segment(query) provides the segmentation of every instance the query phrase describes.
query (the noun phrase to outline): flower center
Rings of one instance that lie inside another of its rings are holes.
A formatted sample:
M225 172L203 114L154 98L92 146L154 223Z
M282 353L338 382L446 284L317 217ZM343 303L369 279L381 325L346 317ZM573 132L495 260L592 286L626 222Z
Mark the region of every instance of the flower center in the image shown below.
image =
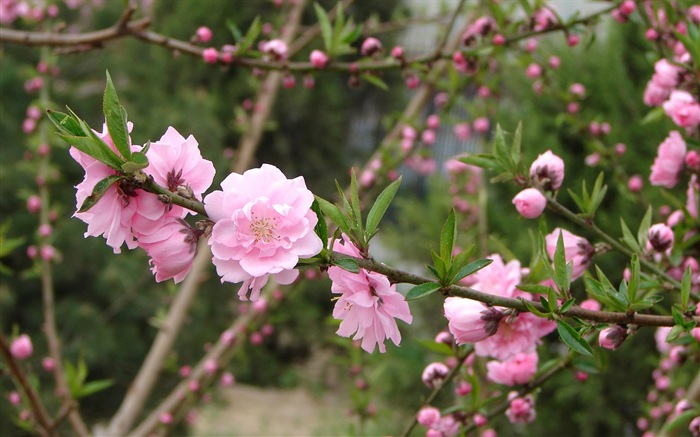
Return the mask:
M279 240L279 237L276 232L277 227L276 218L259 217L253 212L249 228L255 239L256 244L261 241L266 244Z

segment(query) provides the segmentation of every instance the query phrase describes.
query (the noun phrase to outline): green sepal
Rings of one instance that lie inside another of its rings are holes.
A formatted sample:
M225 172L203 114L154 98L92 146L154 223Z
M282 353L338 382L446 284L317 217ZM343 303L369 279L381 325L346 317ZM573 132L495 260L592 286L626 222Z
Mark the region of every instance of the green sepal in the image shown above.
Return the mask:
M125 109L121 106L109 72L107 70L106 75L106 84L103 101L103 110L109 134L115 146L119 152L126 161L130 161L131 155L130 143L127 124L127 115Z
M578 353L583 355L592 356L593 354L592 350L587 341L585 341L577 331L563 320L559 320L557 323L557 330L562 340L569 348Z
M441 285L438 283L428 282L416 286L409 290L406 296L405 300L415 300L426 296L435 292L441 288Z
M92 193L85 199L78 211L80 213L88 211L91 208L101 199L105 193L107 189L124 177L119 175L113 175L105 178L98 182L93 189Z

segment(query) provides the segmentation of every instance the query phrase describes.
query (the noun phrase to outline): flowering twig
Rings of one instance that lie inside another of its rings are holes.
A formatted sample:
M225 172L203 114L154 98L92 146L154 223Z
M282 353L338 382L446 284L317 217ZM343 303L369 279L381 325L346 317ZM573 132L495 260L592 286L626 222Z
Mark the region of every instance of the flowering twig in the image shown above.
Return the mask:
M43 436L55 436L57 434L44 406L39 397L32 387L22 369L18 364L12 354L4 334L0 333L0 351L10 370L11 374L17 382L17 384L29 401L35 418L39 426L38 432Z
M468 356L473 352L473 348L469 348L462 354L457 356L457 363L450 371L441 383L436 387L432 391L424 401L421 407L430 405L441 391L450 383L459 372ZM404 437L408 437L418 423L416 414L409 425L400 436Z
M574 317L599 323L620 324L632 324L640 326L674 326L675 322L672 316L651 315L632 312L625 312L593 311L573 305L564 313L568 317ZM446 295L466 298L482 302L490 306L497 306L515 309L521 312L530 312L523 300L503 297L481 292L468 287L453 285L442 287L441 291ZM434 281L427 278L387 266L372 259L353 258L343 254L333 252L332 257L333 261L345 258L352 258L361 268L383 274L395 283L407 283L418 285ZM538 302L529 302L537 310L544 312L550 311ZM689 318L700 323L700 315Z

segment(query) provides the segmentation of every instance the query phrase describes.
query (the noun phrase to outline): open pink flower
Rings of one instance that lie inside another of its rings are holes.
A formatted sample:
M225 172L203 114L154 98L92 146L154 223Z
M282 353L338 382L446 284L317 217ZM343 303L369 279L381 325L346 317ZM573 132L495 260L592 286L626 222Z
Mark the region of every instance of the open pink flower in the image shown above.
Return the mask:
M331 291L341 295L336 302L333 312L333 317L342 320L337 334L346 338L355 333L353 340L363 339L360 347L371 354L377 345L381 354L386 351L384 340L391 339L396 345L400 345L401 337L395 318L410 324L413 319L408 304L402 295L396 291L396 284L391 284L386 276L361 269L359 273L353 273L335 266L329 268L328 273L332 283ZM356 257L361 257L359 252L345 236L345 241L335 241L333 250L348 255Z
M501 384L512 386L518 384L523 384L530 380L537 371L538 355L535 351L528 353L518 353L511 358L505 361L491 361L487 363L487 377L492 381Z
M306 186L303 177L288 180L279 169L271 165L265 164L260 168L249 170L242 174L232 173L221 184L222 190L213 192L204 198L206 212L215 223L209 241L213 255L213 261L222 282L244 282L238 294L244 301L249 289L253 291L250 296L251 301L256 301L270 274L281 284L289 284L296 279L298 272L295 267L300 258L314 256L321 251L323 244L314 231L318 218L311 208L314 198Z
M121 246L125 243L130 250L138 246L132 228L156 229L167 212L167 207L159 201L156 195L137 189L124 183L117 183L109 187L97 203L86 212L77 212L73 215L89 225L85 236L105 236L108 245L112 247L115 253L121 253ZM76 202L78 210L91 194L96 184L105 178L117 174L116 170L72 147L69 151L70 155L84 168L85 172L84 180L76 186ZM111 139L105 124L102 133L96 133L100 138L116 152L116 148ZM132 151L140 151L142 147L131 145ZM133 126L129 122L129 129Z
M674 90L667 101L663 103L663 107L666 114L673 120L676 125L689 129L697 127L700 123L700 104L695 100L691 94L685 91Z
M658 151L657 156L651 168L650 181L652 185L661 186L668 188L673 188L678 182L680 174L684 167L684 162L686 151L686 144L682 137L678 131L671 131L669 135L660 145Z
M475 353L479 356L489 356L502 361L507 360L519 353L530 353L534 352L542 337L553 331L556 327L556 323L536 316L530 313L521 313L515 319L507 318L502 319L495 334L475 344Z
M562 233L566 263L572 262L573 266L571 276L572 281L582 276L587 268L594 253L594 249L591 245L585 238L577 236L564 229L557 228L545 237L546 243L546 248L549 255L553 258L556 250L559 234Z

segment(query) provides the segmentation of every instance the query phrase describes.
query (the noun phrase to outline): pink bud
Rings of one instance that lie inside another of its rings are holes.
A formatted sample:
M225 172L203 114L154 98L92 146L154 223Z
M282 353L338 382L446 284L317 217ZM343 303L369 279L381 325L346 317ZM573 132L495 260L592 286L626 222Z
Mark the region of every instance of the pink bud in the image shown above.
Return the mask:
M426 124L429 129L433 129L434 130L438 129L438 128L440 124L440 117L435 114L431 114L427 119Z
M10 348L10 351L14 358L20 360L24 360L28 358L32 355L33 351L33 346L30 337L26 334L22 334L12 341Z
M236 334L233 331L229 330L225 330L221 335L220 339L222 343L228 346L230 346L234 344L236 338Z
M228 387L232 385L235 381L235 379L234 375L230 372L225 372L221 375L220 382L221 387Z
M611 325L611 326L600 331L599 336L599 345L604 348L611 350L614 350L618 348L623 344L627 337L627 329L619 325Z
M557 190L561 185L564 178L564 163L562 159L549 150L544 153L539 155L537 159L531 164L530 171L530 177L546 190Z
M658 252L664 252L668 250L673 246L674 240L674 234L672 229L664 223L658 223L653 225L649 228L647 236L648 238L648 246Z
M527 77L533 79L541 76L543 71L541 66L535 63L531 63L526 69L526 73Z
M199 391L200 387L200 385L198 381L196 380L192 380L188 382L188 387L189 391L194 392L195 392Z
M615 153L619 156L623 156L626 152L626 145L623 143L617 143L616 145L615 143L614 149Z
M586 90L584 85L580 83L575 83L570 86L569 90L571 94L578 97L583 98L585 95Z
M695 416L690 422L688 428L690 432L693 437L699 437L700 435L700 416Z
M587 380L589 375L585 372L579 371L578 370L575 374L576 381L577 380L582 382Z
M631 192L639 192L643 187L643 179L640 175L636 174L630 177L627 184L628 188Z
M373 37L369 37L363 41L361 48L361 54L364 56L370 56L382 50L382 43L377 39Z
M49 237L52 233L52 226L48 224L43 224L39 226L38 232L40 236L44 238Z
M264 336L269 336L273 334L274 332L274 326L270 324L264 324L260 329L261 334Z
M584 163L589 166L593 167L597 165L600 161L601 157L599 153L595 152L594 152L584 158Z
M525 44L525 50L529 52L534 52L536 49L537 51L538 44L536 40L534 39L528 39Z
M619 8L622 13L626 15L630 15L636 8L636 3L632 0L626 0L624 1L623 1Z
M261 43L260 47L261 51L273 56L277 60L283 60L287 58L288 54L288 46L283 40L279 39L275 39Z
M191 366L187 365L185 365L181 367L179 371L179 375L183 378L186 378L190 376L191 372Z
M471 135L471 126L467 123L458 123L453 128L455 136L461 141L465 141L469 139Z
M294 87L296 83L296 80L294 76L290 74L286 74L283 78L282 80L282 84L285 89L290 89Z
M492 40L493 44L497 46L501 46L505 44L506 40L504 36L501 34L498 34L494 35Z
M265 298L261 298L251 304L254 312L257 314L264 314L266 311L268 307L267 302Z
M548 58L548 63L551 68L556 69L560 67L561 63L560 58L556 56L550 56L549 60Z
M668 376L663 375L663 376L658 377L655 382L655 385L657 389L661 391L665 391L669 389L670 387L670 380Z
M264 340L264 338L262 334L258 332L253 332L250 336L250 342L251 344L256 346L262 344Z
M168 412L164 412L160 415L159 419L160 423L166 425L168 425L172 423L173 419L172 414Z
M519 213L525 218L532 219L539 217L546 207L547 201L543 194L538 190L534 188L528 188L523 190L514 197L512 201Z
M218 51L216 48L210 47L203 50L202 55L204 62L211 64L215 64L218 60Z
M422 374L422 380L425 385L430 388L435 388L441 385L445 379L449 372L449 368L445 364L438 362L434 362L427 365Z
M329 56L324 52L320 50L313 50L310 55L310 61L314 68L321 69L325 68L329 61Z
M27 110L26 114L28 118L35 120L39 119L41 116L41 109L36 106L32 105L27 108Z
M218 364L215 359L210 359L204 362L204 370L207 374L212 375L218 370Z
M47 372L53 372L56 368L54 359L51 357L44 357L42 360L42 365L43 369Z
M12 405L16 406L20 404L21 402L21 397L20 395L17 391L13 391L8 394L8 399Z
M205 26L204 26L197 28L196 35L197 39L201 42L205 43L211 40L213 35L211 29Z
M26 118L23 122L22 127L22 131L26 134L28 134L34 131L36 127L36 120L30 118Z
M481 414L477 413L478 414L475 414L473 418L474 422L474 425L478 427L486 425L488 421L487 417Z
M435 95L434 99L434 103L436 107L440 108L444 106L449 100L449 94L445 92L440 92Z
M416 139L417 135L416 131L412 126L406 125L402 127L401 135L403 139L406 139L411 140L411 141Z
M38 214L41 209L41 200L39 196L37 195L31 195L27 200L27 205L26 203L27 210L31 213L36 214L37 212Z
M659 38L659 34L658 33L655 29L651 28L650 28L645 31L645 38L649 41L654 41L658 39Z
M410 74L405 77L405 83L408 89L416 89L420 84L420 78L416 75L414 74Z
M38 255L38 250L36 246L32 245L31 245L27 247L27 256L31 259L33 259L37 257Z
M484 134L488 132L490 125L488 118L484 117L480 117L476 119L475 119L473 123L474 130L479 133Z
M455 389L455 393L459 396L465 396L472 392L472 386L469 382L465 381L460 381L457 385Z
M700 171L700 155L697 150L691 150L687 152L685 158L685 162L687 166L691 169L696 171Z
M55 249L52 245L46 244L40 248L40 255L43 260L48 261L53 260L56 254Z
M404 57L404 51L402 47L400 46L395 46L391 51L391 56L396 59L401 61Z
M569 114L574 114L578 112L580 108L579 104L576 102L569 102L567 106L567 112L571 113Z
M477 95L482 98L488 98L491 94L491 90L489 87L481 85L477 90Z
M37 148L37 154L42 157L44 157L48 155L50 151L50 147L49 144L45 143L41 143Z
M421 139L423 143L429 146L434 144L436 140L436 134L434 130L430 129L427 129L423 131L421 135Z
M313 75L307 74L308 75L304 75L303 80L304 87L309 90L313 89L315 86L315 79Z
M601 134L606 135L610 133L611 129L610 123L604 122L600 124L600 130Z
M417 422L424 426L428 428L432 427L440 422L441 415L439 410L434 407L422 407L417 414L416 418Z
M567 39L567 44L571 47L573 47L579 44L580 40L580 38L578 34L570 34Z

